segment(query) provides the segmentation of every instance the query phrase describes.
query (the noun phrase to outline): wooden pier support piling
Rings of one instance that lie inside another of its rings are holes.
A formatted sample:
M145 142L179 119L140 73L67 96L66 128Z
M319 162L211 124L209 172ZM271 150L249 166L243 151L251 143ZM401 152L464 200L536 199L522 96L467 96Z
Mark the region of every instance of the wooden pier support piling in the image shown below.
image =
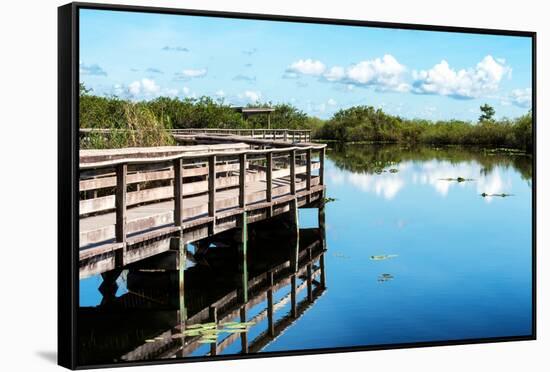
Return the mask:
M216 306L210 306L209 309L209 314L210 322L216 323L216 326L218 322L217 315L217 310ZM213 356L217 355L217 341L210 344L210 355Z
M187 318L187 313L185 303L185 295L184 280L185 274L186 260L188 245L184 243L184 242L180 232L178 236L172 238L170 242L170 250L176 252L176 266L175 268L178 272L178 286L179 306L177 316L179 325L183 325Z
M322 288L326 288L326 283L325 264L325 256L326 255L322 254L319 259L320 273L320 285Z
M299 215L298 204L295 198L290 205L289 218L291 225L291 237L294 244L290 244L290 270L295 273L297 272L298 268L299 247L300 243L299 226Z
M117 269L102 273L101 275L103 280L99 287L99 291L102 295L101 305L107 304L111 302L115 299L118 288L118 284L116 282L122 271L119 267Z
M313 302L313 296L312 279L313 281L312 274L312 265L311 261L312 255L311 249L307 249L307 259L308 259L306 279L307 283L307 297L309 302Z
M297 285L296 274L295 274L291 276L291 315L293 318L297 318L297 308L296 287Z
M239 299L242 303L246 303L248 300L248 277L247 256L248 234L247 217L247 213L243 212L240 218L239 225L237 229L237 246L239 258L238 257L239 264L239 268L238 268L241 278L238 291L239 295Z
M244 354L248 354L248 332L242 332L241 335L241 353ZM243 305L240 309L240 322L244 324L247 320L246 305Z
M268 327L268 333L271 337L275 335L274 320L274 312L273 305L274 307L273 296L273 289L274 281L273 272L269 271L267 274L267 280L269 288L267 291L267 305Z

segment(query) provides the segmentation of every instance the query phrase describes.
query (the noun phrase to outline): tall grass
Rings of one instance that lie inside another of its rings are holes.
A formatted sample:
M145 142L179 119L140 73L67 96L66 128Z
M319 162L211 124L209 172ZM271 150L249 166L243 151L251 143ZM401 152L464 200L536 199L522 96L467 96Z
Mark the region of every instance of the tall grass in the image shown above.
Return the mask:
M121 122L125 125L121 127L120 123L116 121L108 121L104 123L102 128L111 130L107 133L99 131L94 132L92 127L92 132L81 138L80 145L81 149L101 149L131 147L145 147L175 145L175 142L172 136L167 130L167 124L161 122L148 107L141 103L122 102Z

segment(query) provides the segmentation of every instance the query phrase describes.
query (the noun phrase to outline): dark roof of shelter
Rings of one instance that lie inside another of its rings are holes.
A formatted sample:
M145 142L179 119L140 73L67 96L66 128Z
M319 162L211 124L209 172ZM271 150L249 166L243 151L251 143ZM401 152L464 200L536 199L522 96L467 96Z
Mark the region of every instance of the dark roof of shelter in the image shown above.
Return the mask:
M244 114L257 114L270 113L274 111L276 109L269 107L234 107L233 109L238 112L240 112Z

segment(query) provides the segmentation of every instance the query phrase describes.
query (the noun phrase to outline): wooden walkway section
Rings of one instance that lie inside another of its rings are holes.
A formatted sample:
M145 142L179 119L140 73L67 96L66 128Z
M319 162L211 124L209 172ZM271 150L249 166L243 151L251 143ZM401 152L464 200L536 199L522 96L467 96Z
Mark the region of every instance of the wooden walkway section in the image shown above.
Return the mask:
M178 238L178 244L191 243L233 228L243 228L246 224L270 218L283 213L296 212L297 208L323 202L325 145L274 140L229 134L199 134L194 135L197 145L139 149L105 150L83 150L80 154L80 278L113 270L168 250L174 243L172 238Z

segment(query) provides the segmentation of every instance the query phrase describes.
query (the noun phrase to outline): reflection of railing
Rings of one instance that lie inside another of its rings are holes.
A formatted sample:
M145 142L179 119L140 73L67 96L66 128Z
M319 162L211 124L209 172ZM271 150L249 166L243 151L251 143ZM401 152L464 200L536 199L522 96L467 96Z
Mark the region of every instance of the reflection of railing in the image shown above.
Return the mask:
M151 260L130 266L123 276L127 293L117 296L118 286L115 282L108 282L106 277L99 289L103 296L98 306L78 308L80 356L82 364L101 363L123 360L130 361L199 355L214 355L224 353L252 353L260 351L276 337L295 322L324 293L326 288L325 265L326 246L323 224L318 228L300 229L298 237L293 234L269 235L251 245L249 260L254 270L235 264L227 255L231 248L214 248L202 263L186 268L173 269L175 255L167 253ZM182 337L188 327L212 322L216 322L222 330L227 322L246 322L253 325L243 333L220 333L215 344L205 345L199 342L200 337ZM268 223L254 229L262 235L270 231ZM243 295L241 279L245 278L247 295ZM275 236L285 237L273 242Z
M231 334L223 339L210 344L208 355L216 355L222 352L230 345L240 339L241 345L241 353L249 353L261 351L268 343L287 328L308 309L315 300L324 293L326 287L324 255L325 251L322 241L318 240L306 248L300 251L298 255L298 268L292 266L291 259L248 281L248 291L252 294L246 303L239 303L239 292L235 290L188 318L182 325L163 332L154 338L155 342L146 343L123 355L122 360L131 361L155 358L185 357L204 345L199 342L201 336L185 337L182 333L186 326L203 323L214 322L218 325L239 318L241 322L251 322L258 323L267 318L267 329L249 343L247 332ZM251 318L247 318L247 311L264 301L268 302L266 308ZM273 301L275 292L290 284L290 292L284 296L277 302ZM290 312L279 320L275 322L275 313L290 302ZM308 290L304 301L297 302L297 295L304 290ZM297 284L298 277L304 279L301 284Z
M80 160L80 245L81 277L114 269L139 259L167 250L170 245L158 243L153 252L142 251L131 255L126 254L129 248L179 232L188 233L184 238L188 243L234 227L236 223L224 221L248 211L267 210L263 219L275 214L274 206L283 207L297 199L299 206L320 198L324 189L324 144L311 146L227 151L177 153L161 157L119 158L92 162ZM318 152L319 161L313 161L313 151ZM316 177L312 171L318 169L320 174Z

